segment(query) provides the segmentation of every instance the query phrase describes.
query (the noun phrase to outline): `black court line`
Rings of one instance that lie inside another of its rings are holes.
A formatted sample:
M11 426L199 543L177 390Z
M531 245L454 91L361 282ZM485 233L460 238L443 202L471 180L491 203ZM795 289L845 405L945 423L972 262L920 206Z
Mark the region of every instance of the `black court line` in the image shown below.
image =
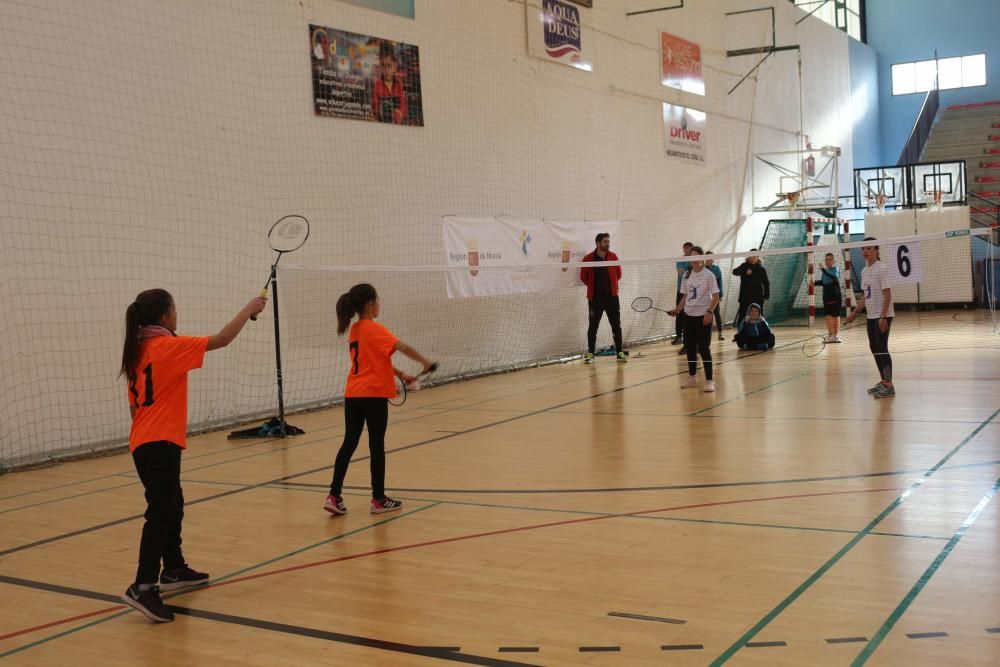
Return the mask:
M947 632L939 631L937 632L909 633L905 635L910 639L919 639L934 638L947 637L949 636Z
M824 641L830 644L862 643L866 643L870 640L867 637L860 636L856 637L829 638Z
M386 451L387 455L451 439L472 433L543 414L560 408L657 382L679 375L687 371L681 371L646 380L632 385L626 385L512 417L478 426L452 434L444 435ZM0 551L0 557L11 554L129 522L143 517L143 514L137 514L39 540ZM226 497L330 469L332 464L323 466L273 479L186 502L185 507ZM717 366L727 363L752 358L765 352L757 352L733 359L717 362ZM366 460L369 456L352 459L353 463Z
M667 651L696 650L703 650L705 645L699 644L676 644L674 645L662 645L660 650Z
M579 652L621 652L621 647L619 646L579 646Z
M714 483L631 487L536 489L454 489L387 487L391 491L412 493L530 494L595 493L701 489L819 482L883 477L922 473L926 469L901 469L903 470L832 476ZM946 466L941 469L946 470L1000 465L1000 459L984 462ZM327 485L283 482L278 483L294 486L322 487ZM371 488L366 486L345 486L344 489L363 490Z
M761 642L748 642L744 645L748 648L756 648L779 647L787 647L787 643L784 641L763 641Z
M685 620L670 618L645 615L622 612L616 612L612 611L607 614L609 616L630 619L650 621L672 624L686 624Z
M992 628L987 628L985 629L987 633L990 633L995 634L1000 633L1000 627L996 627Z
M168 604L176 614L246 627L352 645L455 662L493 667L529 667L527 663L513 662L469 654L460 653L460 647L448 646L419 646L349 634L296 626L264 620ZM0 582L28 588L123 605L123 601L118 596L42 582L0 575Z
M540 647L499 647L498 652L525 653L536 653L540 651Z

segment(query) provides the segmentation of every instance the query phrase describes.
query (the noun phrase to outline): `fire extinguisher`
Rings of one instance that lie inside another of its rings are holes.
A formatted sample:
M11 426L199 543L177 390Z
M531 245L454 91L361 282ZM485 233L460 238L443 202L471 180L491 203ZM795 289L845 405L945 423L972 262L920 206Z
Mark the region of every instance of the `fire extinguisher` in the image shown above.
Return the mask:
M815 177L815 157L811 154L803 160L804 174L810 177ZM812 150L811 142L807 142L807 150Z

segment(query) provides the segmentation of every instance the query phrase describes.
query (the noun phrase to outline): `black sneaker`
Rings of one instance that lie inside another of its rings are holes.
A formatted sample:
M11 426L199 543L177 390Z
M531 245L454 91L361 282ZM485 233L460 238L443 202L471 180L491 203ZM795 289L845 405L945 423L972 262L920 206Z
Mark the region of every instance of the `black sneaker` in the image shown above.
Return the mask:
M210 577L207 573L201 573L193 570L185 564L180 568L171 571L165 570L161 573L159 588L165 591L173 590L185 587L200 585L207 583Z
M142 613L151 620L155 622L164 623L173 621L175 617L173 612L164 604L160 596L159 586L154 585L145 591L139 591L137 585L133 583L122 596L122 600L127 604Z
M371 504L371 514L379 514L399 510L402 506L402 502L397 500L392 499L387 496L384 496L380 499L372 499Z

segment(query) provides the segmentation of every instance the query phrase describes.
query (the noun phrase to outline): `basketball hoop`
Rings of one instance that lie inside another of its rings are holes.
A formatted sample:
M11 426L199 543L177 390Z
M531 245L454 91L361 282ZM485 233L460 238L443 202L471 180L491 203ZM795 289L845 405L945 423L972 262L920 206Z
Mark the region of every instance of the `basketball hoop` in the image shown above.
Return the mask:
M884 194L876 194L874 195L869 195L865 198L868 202L868 210L876 215L883 215L885 212L885 207L889 198Z
M797 203L801 196L802 192L797 190L796 192L792 192L784 194L789 204L791 212L795 212Z

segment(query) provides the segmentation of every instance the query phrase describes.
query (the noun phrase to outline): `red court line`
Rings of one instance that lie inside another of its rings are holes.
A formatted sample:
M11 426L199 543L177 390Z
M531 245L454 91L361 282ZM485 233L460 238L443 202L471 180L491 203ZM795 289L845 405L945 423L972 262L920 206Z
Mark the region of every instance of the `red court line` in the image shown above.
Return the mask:
M71 622L105 614L120 610L125 609L125 605L118 605L116 606L107 608L58 620L44 624L28 628L23 629L6 634L0 636L0 641L55 626Z
M464 535L392 547L388 547L361 553L338 557L236 578L201 587L197 590L204 590L319 566L387 553L505 534L589 522L688 509L776 500L891 491L900 491L900 488L887 488L774 496L694 504L653 509L620 514L592 516Z
M380 549L318 561L236 578L192 589L183 593L201 591L305 569L376 555L492 536L603 520L636 516L689 509L777 500L896 491L902 489L891 487L885 488L761 497L745 499L683 505L618 514L592 516L464 535ZM108 608L51 622L46 624L20 630L0 636L1 640L86 618L124 609L123 605Z

